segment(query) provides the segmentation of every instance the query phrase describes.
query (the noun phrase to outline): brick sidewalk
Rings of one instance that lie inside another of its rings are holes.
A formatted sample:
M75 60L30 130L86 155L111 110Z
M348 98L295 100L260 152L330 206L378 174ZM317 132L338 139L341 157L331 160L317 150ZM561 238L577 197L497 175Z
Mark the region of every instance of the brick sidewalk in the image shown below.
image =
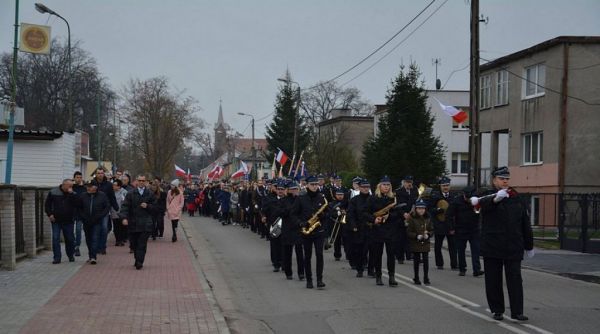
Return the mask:
M212 308L196 270L183 231L179 231L180 240L175 243L171 242L170 222L165 222L165 239L149 240L147 254L143 269L139 271L133 267L134 260L127 247L109 247L106 255L98 255L98 264L94 266L86 264L40 309L21 331L21 333L192 333L217 333L228 330L219 326Z

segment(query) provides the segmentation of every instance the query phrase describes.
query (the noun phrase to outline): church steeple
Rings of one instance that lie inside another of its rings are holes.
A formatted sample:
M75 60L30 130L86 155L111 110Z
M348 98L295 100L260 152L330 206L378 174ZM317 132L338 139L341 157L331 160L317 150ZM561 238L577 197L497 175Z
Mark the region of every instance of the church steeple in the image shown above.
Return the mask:
M218 120L216 126L216 127L223 126L224 126L223 114L222 107L222 100L219 100L219 107Z
M214 151L215 159L227 151L227 132L229 129L229 127L224 121L222 105L222 100L219 100L219 107L218 120L214 127L214 146L215 144Z

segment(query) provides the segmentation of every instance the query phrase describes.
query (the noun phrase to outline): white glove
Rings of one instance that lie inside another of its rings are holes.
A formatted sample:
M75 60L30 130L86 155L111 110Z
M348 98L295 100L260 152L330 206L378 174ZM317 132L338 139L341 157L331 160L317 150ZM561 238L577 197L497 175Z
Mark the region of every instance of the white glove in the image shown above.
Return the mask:
M423 235L418 235L417 238L417 240L423 240Z
M474 196L470 198L471 205L473 206L477 206L479 203L479 198L475 196Z
M256 204L254 205L255 209L258 209L258 205Z
M424 238L425 240L429 239L429 235L428 234L424 234Z
M535 254L535 253L534 249L530 249L532 250L525 250L525 256L528 258L533 258Z
M342 215L341 210L337 210L337 216L340 217Z
M508 198L509 196L509 195L506 189L500 189L496 194L495 199L494 197L494 202L498 203L499 202L505 198Z

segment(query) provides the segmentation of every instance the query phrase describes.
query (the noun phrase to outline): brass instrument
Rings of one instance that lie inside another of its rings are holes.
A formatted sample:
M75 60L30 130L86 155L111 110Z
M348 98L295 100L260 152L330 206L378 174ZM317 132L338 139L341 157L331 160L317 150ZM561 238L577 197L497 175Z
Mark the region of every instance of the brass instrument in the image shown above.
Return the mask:
M346 224L346 214L345 210L342 210L338 207L336 207L337 213L338 211L338 216L332 229L331 237L329 239L326 243L324 247L325 249L329 249L335 242L338 236L341 229L341 225Z
M303 235L310 235L317 227L321 226L321 223L319 219L319 215L327 208L328 204L328 202L326 198L324 198L324 203L315 214L313 214L307 222L308 223L308 227L303 227L301 231Z
M282 218L280 217L278 218L277 218L273 225L272 224L269 230L269 234L274 238L278 238L281 234L282 230Z
M389 214L389 211L395 207L397 203L397 198L395 197L393 202L392 203L377 211L373 214L375 218L385 216ZM381 222L380 224L381 224L385 223L387 218L383 218Z
M440 212L436 214L436 216L437 220L441 222L445 222L446 218L446 216L445 214L449 206L449 202L444 199L440 199L437 203L437 208Z

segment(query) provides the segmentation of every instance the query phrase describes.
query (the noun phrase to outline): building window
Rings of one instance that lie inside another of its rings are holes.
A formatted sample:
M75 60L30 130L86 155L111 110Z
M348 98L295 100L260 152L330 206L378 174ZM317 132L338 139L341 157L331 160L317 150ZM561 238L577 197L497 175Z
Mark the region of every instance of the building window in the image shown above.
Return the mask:
M544 94L545 74L545 64L537 64L532 66L525 68L524 96L527 98L539 96Z
M543 162L543 132L539 132L535 133L523 134L523 164L539 164Z
M469 157L468 153L452 153L452 167L451 165L452 174L467 174L469 169Z
M496 93L496 106L508 104L508 88L509 82L508 71L502 70L497 72Z
M540 200L539 196L533 196L531 197L530 210L530 224L534 226L538 226L539 224L539 212Z
M467 118L464 122L459 124L453 120L452 121L452 128L455 129L469 129L470 125L470 118ZM468 116L470 112L470 108L468 106L464 107L457 107L459 106L455 107L460 110L463 110Z
M480 78L480 109L483 109L491 107L491 75L485 75Z

